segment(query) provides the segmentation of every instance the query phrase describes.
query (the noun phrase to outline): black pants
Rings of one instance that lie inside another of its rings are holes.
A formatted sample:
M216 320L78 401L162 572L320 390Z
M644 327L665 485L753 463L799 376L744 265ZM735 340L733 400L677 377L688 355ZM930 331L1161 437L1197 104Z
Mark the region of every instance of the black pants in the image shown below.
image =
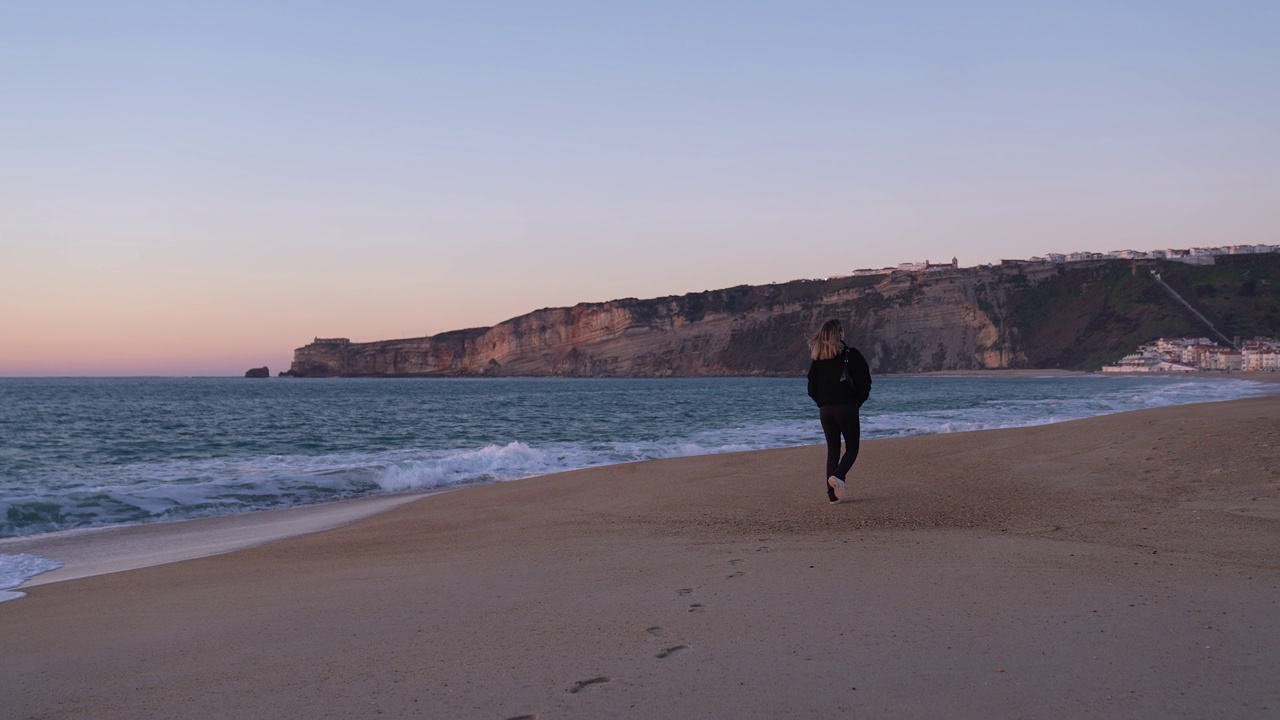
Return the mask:
M860 428L859 407L855 405L829 405L820 407L820 420L827 445L826 477L834 476L844 481L858 456L860 440ZM836 499L829 485L826 492L831 500ZM845 447L843 457L841 455L841 440L843 436Z

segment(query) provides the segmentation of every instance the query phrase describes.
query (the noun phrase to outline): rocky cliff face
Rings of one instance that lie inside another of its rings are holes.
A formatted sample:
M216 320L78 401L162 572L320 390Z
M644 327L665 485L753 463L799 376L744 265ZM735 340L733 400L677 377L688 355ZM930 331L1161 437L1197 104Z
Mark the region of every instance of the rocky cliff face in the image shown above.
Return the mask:
M849 342L863 351L875 373L1034 367L1088 368L1100 358L1118 357L1137 343L1152 339L1141 334L1199 333L1199 329L1151 283L1147 267L1120 260L1075 264L956 269L937 272L749 286L647 300L630 299L541 310L490 327L456 331L429 337L361 343L322 339L296 350L292 371L297 376L565 376L636 377L803 374L808 364L807 339L826 318L841 318ZM1134 300L1122 313L1112 296L1116 293ZM1147 319L1138 327L1132 318L1135 313ZM1183 274L1197 272L1183 265L1175 270Z
M457 331L430 337L362 343L321 339L296 351L292 371L297 376L409 376L413 375L630 376L793 375L807 367L807 337L828 317L842 317L850 342L864 350L874 370L961 369L1007 367L1012 358L999 326L981 306L981 297L1000 296L998 290L978 290L980 277L987 285L999 279L999 272L951 271L932 277L901 276L796 282L779 285L737 288L643 301L630 299L541 310L486 328Z

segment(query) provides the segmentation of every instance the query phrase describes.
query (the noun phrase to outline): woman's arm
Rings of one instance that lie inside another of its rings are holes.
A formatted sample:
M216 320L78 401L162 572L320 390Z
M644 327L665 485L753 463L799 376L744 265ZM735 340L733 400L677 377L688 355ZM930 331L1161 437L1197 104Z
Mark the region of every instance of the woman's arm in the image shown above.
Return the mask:
M807 374L807 391L809 396L816 404L818 400L816 393L817 361L812 361Z

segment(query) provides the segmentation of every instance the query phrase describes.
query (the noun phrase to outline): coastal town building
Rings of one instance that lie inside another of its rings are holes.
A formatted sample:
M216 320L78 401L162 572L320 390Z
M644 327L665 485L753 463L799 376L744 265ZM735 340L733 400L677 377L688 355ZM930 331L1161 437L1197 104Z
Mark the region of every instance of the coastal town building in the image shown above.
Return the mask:
M1158 355L1142 353L1128 354L1114 365L1104 366L1101 371L1108 373L1142 373L1165 372L1195 372L1196 368L1179 363L1174 363L1161 360Z
M1126 356L1116 363L1102 368L1103 373L1166 372L1273 372L1280 371L1280 339L1260 337L1240 343L1240 349L1217 344L1204 337L1180 337L1176 338L1161 338L1153 342L1139 346L1137 352Z
M1241 349L1243 370L1252 372L1280 370L1280 345L1268 343L1260 339L1256 339L1244 342Z
M1280 246L1259 244L1210 247L1172 248L1142 251L1128 249L1103 253L1082 251L1067 253L1050 253L1025 259L1004 259L997 264L1002 267L1014 267L1051 264L1055 265L1113 259L1132 260L1165 260L1198 265L1213 265L1217 256L1280 253ZM935 264L928 261L903 263L892 267L855 269L851 273L854 277L902 273L939 272L959 268L957 259L953 258L951 263Z
M897 273L936 272L958 269L958 259L953 257L950 263L932 263L927 260L920 262L911 262L901 263L894 267L888 267L877 269L864 268L852 271L850 275L855 277L864 276L870 276Z

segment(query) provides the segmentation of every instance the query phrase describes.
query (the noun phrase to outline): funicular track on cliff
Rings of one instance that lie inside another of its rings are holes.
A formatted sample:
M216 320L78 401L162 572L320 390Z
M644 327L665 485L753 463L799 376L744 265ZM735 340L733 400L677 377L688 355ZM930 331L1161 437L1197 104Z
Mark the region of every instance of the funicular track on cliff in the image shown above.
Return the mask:
M1223 333L1218 330L1207 318L1186 300L1173 288L1164 281L1157 270L1152 269L1150 273L1153 280L1172 298L1190 313L1202 324L1227 345L1238 350L1238 346Z

